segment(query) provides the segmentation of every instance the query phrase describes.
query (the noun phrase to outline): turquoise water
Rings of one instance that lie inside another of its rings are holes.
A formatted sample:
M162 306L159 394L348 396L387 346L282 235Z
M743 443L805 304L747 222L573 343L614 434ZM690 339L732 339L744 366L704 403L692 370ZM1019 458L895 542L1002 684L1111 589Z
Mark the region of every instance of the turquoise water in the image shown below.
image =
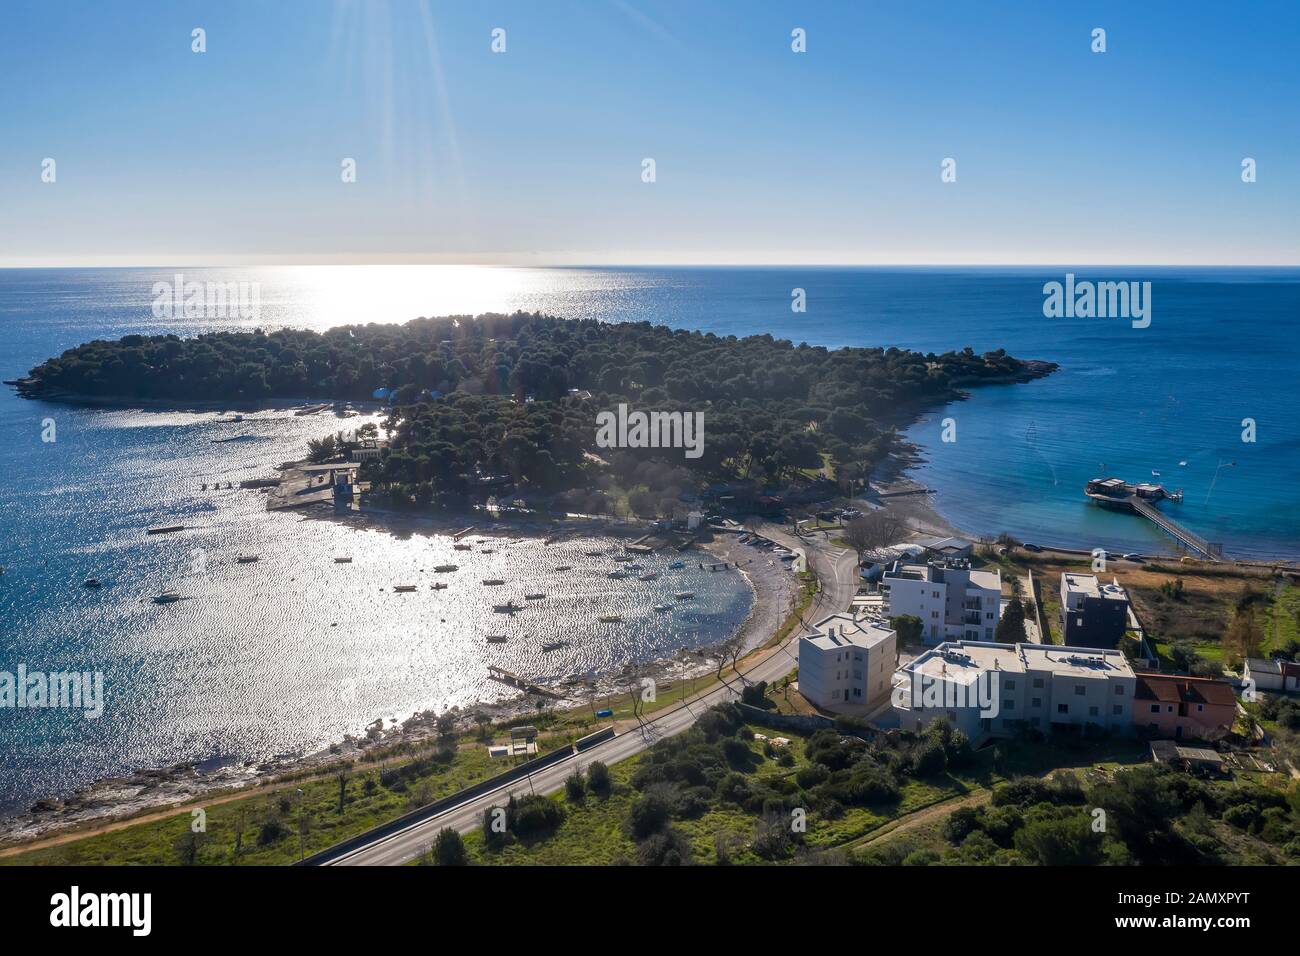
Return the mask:
M443 539L365 530L293 515L266 515L256 492L199 493L199 483L256 477L301 452L307 438L359 423L266 410L233 425L214 412L102 411L25 401L0 390L0 566L0 667L101 669L107 674L109 709L97 722L64 712L0 711L0 806L10 809L130 769L189 761L238 761L314 749L381 718L500 694L482 675L493 661L544 680L591 673L716 640L745 617L750 591L735 575L696 575L688 586L701 595L692 609L664 622L648 609L677 582L609 582L593 567L572 578L552 574L554 563L582 564L581 545L563 559L526 540L469 560ZM48 356L92 338L261 326L327 327L351 321L402 321L418 315L537 309L565 316L650 321L738 336L759 332L820 345L880 345L942 351L967 345L1060 362L1060 372L1028 385L990 387L930 416L908 432L927 452L917 477L938 490L938 510L972 533L1008 531L1030 540L1150 551L1168 543L1142 521L1087 506L1082 484L1101 470L1138 480L1156 470L1187 495L1170 513L1232 553L1256 556L1300 553L1300 424L1288 399L1299 367L1300 270L1074 269L1083 278L1153 282L1153 323L1139 330L1120 320L1043 318L1042 284L1067 270L679 269L517 269L458 266L184 270L187 280L259 282L261 314L254 320L157 318L151 313L155 281L172 281L175 270L0 270L1 378L16 377ZM485 645L481 638L498 627L486 605L535 589L553 594L507 645ZM381 590L408 579L426 583L442 559L463 565L461 589L397 596ZM142 529L162 522L194 525L180 536L146 539ZM587 621L608 609L625 612L627 623L603 629ZM177 605L157 606L147 599L168 588L186 595ZM541 655L540 642L563 637L574 643L560 654ZM472 588L485 575L512 579L509 589ZM791 312L791 289L806 289L808 312ZM938 440L942 418L955 418L957 441ZM1243 418L1256 421L1257 442L1241 442ZM56 421L58 441L40 441L45 418ZM260 552L258 565L239 566L235 554ZM105 579L100 592L80 587L88 574ZM331 563L339 552L355 555L352 567Z

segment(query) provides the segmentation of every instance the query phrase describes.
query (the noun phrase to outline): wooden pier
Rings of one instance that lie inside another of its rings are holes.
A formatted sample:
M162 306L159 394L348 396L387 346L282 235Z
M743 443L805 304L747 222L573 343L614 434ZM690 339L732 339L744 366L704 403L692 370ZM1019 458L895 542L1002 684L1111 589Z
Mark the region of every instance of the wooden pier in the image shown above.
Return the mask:
M1223 558L1221 545L1209 542L1200 536L1178 524L1147 501L1135 495L1128 500L1133 511L1151 521L1190 550L1196 552L1209 561L1218 562Z

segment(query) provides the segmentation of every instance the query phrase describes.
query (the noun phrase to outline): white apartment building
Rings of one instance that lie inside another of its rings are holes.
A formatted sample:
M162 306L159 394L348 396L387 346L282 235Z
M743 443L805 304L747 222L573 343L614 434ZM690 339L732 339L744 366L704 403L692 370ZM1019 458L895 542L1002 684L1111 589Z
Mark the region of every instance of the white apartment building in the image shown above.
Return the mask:
M921 619L923 640L931 645L946 641L993 641L1001 610L1001 579L999 570L972 570L966 561L923 563L897 563L883 574L881 585L888 595L888 608L890 617L909 615Z
M798 656L800 693L815 706L828 710L870 710L888 701L893 674L897 666L897 634L884 620L839 613L816 622L810 632L800 638Z
M1091 728L1118 734L1133 733L1133 702L1136 686L1135 674L1121 651L1023 643L1014 645L964 641L941 644L898 670L894 681L893 706L903 729L916 730L943 716L977 743L989 736L1011 735L1025 726L1045 732Z

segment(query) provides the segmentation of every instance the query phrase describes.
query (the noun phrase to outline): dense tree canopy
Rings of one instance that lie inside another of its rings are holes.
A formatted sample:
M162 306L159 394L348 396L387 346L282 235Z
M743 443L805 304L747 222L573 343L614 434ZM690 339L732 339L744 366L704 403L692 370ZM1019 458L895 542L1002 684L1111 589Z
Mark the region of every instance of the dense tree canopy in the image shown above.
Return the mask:
M369 400L378 388L391 394L393 438L389 455L368 470L378 483L456 492L470 492L487 476L499 475L544 490L580 487L597 454L623 478L635 481L650 459L672 466L661 482L740 477L773 482L828 461L845 474L861 474L889 450L893 424L918 407L954 398L963 385L1028 379L1051 371L1049 364L1020 361L1000 351L978 355L969 349L939 355L880 348L825 349L760 335L741 338L635 323L610 323L518 313L338 327L323 333L297 329L211 333L192 338L135 335L84 344L33 369L20 388L25 395L118 397L131 399L253 401L275 398ZM642 410L703 412L706 436L701 457L690 459L657 448L610 452L596 447L594 415L620 403Z

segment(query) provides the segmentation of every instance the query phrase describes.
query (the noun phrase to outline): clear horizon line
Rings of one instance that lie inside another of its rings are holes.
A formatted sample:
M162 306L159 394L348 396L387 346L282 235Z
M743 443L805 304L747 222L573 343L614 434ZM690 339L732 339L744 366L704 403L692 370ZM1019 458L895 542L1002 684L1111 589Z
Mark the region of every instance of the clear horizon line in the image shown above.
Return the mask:
M50 269L270 268L274 267L379 266L399 267L412 266L499 268L605 269L664 268L790 269L803 268L881 269L920 268L987 269L1041 268L1064 269L1090 267L1152 268L1291 269L1300 268L1300 261L1253 263L1232 262L1109 260L1100 259L1013 261L969 261L913 260L885 261L748 261L724 260L710 261L654 260L622 261L500 260L368 259L293 258L282 261L216 256L209 259L115 261L107 257L76 262L14 261L0 260L0 270Z

